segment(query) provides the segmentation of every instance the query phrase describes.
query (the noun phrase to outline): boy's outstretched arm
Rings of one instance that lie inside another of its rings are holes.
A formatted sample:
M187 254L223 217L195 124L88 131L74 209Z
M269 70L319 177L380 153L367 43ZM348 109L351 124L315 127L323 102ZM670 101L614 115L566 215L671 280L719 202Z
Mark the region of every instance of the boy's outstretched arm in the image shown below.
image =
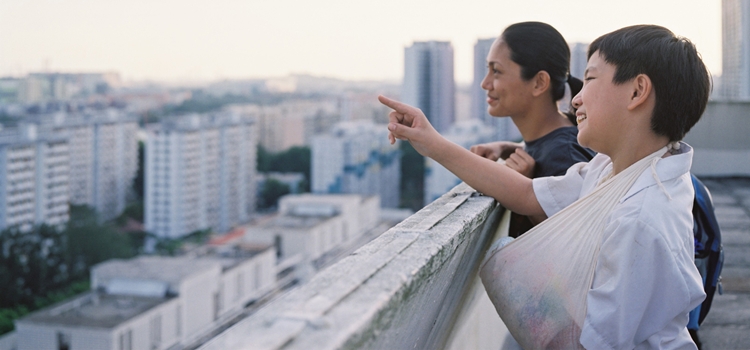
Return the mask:
M420 109L379 95L379 101L394 110L389 115L389 138L392 144L398 139L409 141L419 153L435 160L476 190L494 198L506 208L523 215L545 215L534 193L531 180L506 166L481 157L442 137L431 125Z

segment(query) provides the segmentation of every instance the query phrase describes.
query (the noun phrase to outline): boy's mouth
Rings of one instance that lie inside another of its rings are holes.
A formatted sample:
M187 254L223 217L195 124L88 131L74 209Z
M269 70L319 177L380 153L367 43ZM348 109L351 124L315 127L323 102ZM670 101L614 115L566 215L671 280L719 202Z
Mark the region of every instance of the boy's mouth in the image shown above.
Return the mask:
M576 115L577 119L576 120L579 125L582 121L583 121L587 119L587 116L584 114L578 114Z

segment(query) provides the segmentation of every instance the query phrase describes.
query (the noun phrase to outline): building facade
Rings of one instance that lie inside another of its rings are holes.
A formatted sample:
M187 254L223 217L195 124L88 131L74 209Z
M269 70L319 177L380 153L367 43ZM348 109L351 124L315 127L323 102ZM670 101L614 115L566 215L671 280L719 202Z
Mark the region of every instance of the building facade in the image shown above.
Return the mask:
M230 107L230 111L248 117L253 117L257 121L258 135L258 142L266 151L274 153L281 152L295 146L309 146L313 137L319 134L326 132L337 122L341 119L339 111L339 103L335 100L322 99L314 101L310 100L293 100L285 101L277 105L262 106L258 105L238 105Z
M509 117L495 117L488 114L487 93L481 85L488 72L487 59L491 46L495 39L490 37L487 39L478 39L474 47L474 66L473 83L471 87L471 109L472 117L480 120L486 125L492 127L494 132L493 139L497 141L500 140L510 140L515 141L521 139L520 133Z
M722 0L722 63L721 94L724 99L743 101L750 100L750 0Z
M149 127L146 157L145 222L146 230L162 237L181 237L197 230L210 229L220 232L227 232L233 227L247 221L255 209L256 189L256 155L257 139L255 125L252 119L228 112L223 112L213 115L197 115L185 116Z
M69 191L70 203L78 205L87 205L95 209L103 221L117 217L134 197L132 186L138 170L138 142L137 135L139 128L136 116L115 109L85 111L78 113L60 113L29 118L30 122L37 126L41 134L48 134L67 139L70 156Z
M0 229L15 227L22 231L30 230L34 225L44 224L58 226L67 222L69 217L69 158L68 139L53 135L39 135L35 125L22 125L18 128L0 131Z
M127 260L112 260L96 265L91 272L91 291L66 302L40 310L16 321L17 350L54 349L83 350L87 349L122 350L183 348L190 345L242 311L246 304L265 295L275 287L275 252L271 246L241 247L237 246L225 251L218 251L201 257L165 257L143 256Z
M388 132L385 126L363 121L337 123L329 134L317 136L313 140L311 150L312 155L311 192L319 194L346 194L379 195L383 207L398 207L400 196L400 180L401 176L400 151L388 142Z
M461 180L448 170L432 159L426 158L424 202L429 204L462 182ZM468 149L473 145L493 141L494 134L491 129L486 128L480 120L475 119L455 123L450 129L443 134L447 139L463 147Z
M571 55L570 60L570 75L579 79L579 80L583 80L588 60L588 43L582 43L578 42L569 44L570 51Z
M452 125L455 120L455 93L454 70L454 51L450 42L430 41L426 42L415 42L405 49L405 62L404 79L402 87L402 100L406 103L421 109L425 114L437 131L442 132Z
M279 213L271 219L256 225L248 226L243 237L244 242L256 244L274 245L277 256L277 264L280 278L294 278L305 281L315 274L317 268L326 264L330 255L347 249L359 242L360 238L380 223L380 202L378 196L366 196L346 194L330 195L308 194L283 196L279 202ZM285 269L293 269L297 272L290 276L285 275Z

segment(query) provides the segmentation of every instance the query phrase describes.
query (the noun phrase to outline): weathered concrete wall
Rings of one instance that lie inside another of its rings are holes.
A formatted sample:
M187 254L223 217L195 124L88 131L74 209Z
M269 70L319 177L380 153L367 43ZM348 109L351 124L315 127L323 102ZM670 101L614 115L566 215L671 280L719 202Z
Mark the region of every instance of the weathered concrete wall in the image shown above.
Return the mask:
M486 305L478 303L476 273L484 252L490 243L502 211L490 197L478 196L466 184L462 184L354 253L316 275L310 282L286 294L205 344L201 350L238 349L441 349L456 344L467 337L452 335L457 332L472 334L473 330L458 326L455 321L469 319L462 308L479 306L486 311ZM491 348L499 349L501 344L496 342Z
M698 175L719 176L742 175L750 175L750 102L710 101L702 118L685 137L685 141L696 149L693 161L692 172Z

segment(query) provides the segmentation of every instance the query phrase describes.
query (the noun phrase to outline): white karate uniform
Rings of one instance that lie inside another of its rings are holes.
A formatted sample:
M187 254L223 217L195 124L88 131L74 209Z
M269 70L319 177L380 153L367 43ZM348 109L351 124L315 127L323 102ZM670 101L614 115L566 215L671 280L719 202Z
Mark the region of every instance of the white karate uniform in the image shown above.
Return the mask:
M660 159L654 168L663 187L659 186L651 167L641 174L632 187L616 206L607 222L603 236L592 285L587 295L587 313L580 341L586 349L696 349L687 329L688 313L704 300L705 296L701 277L694 263L694 249L692 207L694 192L689 173L694 150L682 142L679 154ZM593 190L600 180L611 173L612 163L608 156L599 153L588 163L574 164L564 176L533 179L533 187L538 200L547 215L552 215Z

